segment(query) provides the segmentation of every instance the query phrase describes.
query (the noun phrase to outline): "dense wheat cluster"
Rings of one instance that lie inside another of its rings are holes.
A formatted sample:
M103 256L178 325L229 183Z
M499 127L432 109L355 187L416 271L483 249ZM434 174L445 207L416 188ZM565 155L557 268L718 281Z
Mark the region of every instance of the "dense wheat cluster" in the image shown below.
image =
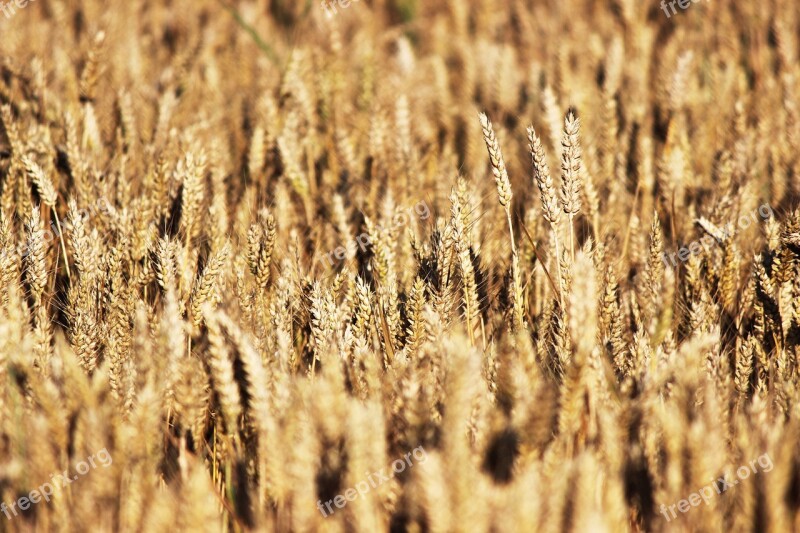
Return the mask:
M289 0L131 0L37 0L0 18L0 531L452 532L788 531L800 529L800 366L800 47L800 6L793 0L699 2L668 17L655 0L363 0L345 5Z

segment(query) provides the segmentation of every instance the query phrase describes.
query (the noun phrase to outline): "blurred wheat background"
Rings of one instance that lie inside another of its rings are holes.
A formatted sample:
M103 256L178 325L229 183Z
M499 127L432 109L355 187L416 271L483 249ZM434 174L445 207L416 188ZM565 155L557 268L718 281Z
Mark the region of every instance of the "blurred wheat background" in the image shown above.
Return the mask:
M800 373L800 128L798 46L800 4L792 0L699 2L667 19L656 0L361 0L328 16L320 2L287 0L38 0L0 19L0 500L8 505L103 448L114 464L91 470L51 499L0 517L3 531L447 532L792 531L800 529ZM318 507L420 446L428 458L325 517ZM662 510L766 453L775 464L674 518ZM727 237L721 229L767 204L774 213ZM323 257L366 233L371 244L342 261ZM706 235L715 243L675 263L663 257ZM424 201L432 216L393 225L394 215Z

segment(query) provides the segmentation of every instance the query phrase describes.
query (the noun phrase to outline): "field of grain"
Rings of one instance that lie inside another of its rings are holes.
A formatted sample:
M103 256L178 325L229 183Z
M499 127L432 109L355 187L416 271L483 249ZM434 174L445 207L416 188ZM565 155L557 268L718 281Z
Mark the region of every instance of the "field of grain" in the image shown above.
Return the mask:
M796 1L520 0L8 0L0 2L0 531L112 532L589 532L798 531L800 525L800 187L800 5Z

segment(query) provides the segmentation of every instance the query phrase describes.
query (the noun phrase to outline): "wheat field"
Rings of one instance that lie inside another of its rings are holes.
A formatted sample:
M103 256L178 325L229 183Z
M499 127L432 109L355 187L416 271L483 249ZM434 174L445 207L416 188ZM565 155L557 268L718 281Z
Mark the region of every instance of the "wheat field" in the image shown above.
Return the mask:
M0 532L491 532L800 531L800 405L800 5L795 0L674 2L630 0L149 0L14 0L0 4Z

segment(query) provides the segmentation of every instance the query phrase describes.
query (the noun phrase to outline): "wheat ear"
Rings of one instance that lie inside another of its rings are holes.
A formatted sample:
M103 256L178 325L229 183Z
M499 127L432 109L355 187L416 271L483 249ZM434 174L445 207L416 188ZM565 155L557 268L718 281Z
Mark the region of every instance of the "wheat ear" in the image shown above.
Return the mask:
M581 165L581 149L578 136L580 125L580 120L569 111L564 122L565 126L562 138L562 155L561 159L562 177L562 183L561 187L563 211L569 217L570 245L570 257L574 262L574 226L573 221L574 217L581 209L580 195L581 179L580 173Z
M496 182L500 204L505 210L507 217L511 239L512 253L517 254L516 249L510 210L511 206L512 193L510 182L500 147L498 141L494 132L492 124L484 113L479 113L479 117L483 133L484 140L489 154L493 173Z
M66 247L58 215L55 206L57 202L57 192L52 182L45 174L41 167L33 161L28 156L22 156L21 160L27 174L36 186L42 201L51 211L55 220L61 244L64 262L68 278L71 277Z
M558 271L559 292L558 296L563 308L563 289L558 234L558 228L561 213L559 209L558 202L549 167L547 163L542 142L532 127L528 127L527 131L535 181L540 193L544 217L549 223L552 229L555 243L556 264Z

